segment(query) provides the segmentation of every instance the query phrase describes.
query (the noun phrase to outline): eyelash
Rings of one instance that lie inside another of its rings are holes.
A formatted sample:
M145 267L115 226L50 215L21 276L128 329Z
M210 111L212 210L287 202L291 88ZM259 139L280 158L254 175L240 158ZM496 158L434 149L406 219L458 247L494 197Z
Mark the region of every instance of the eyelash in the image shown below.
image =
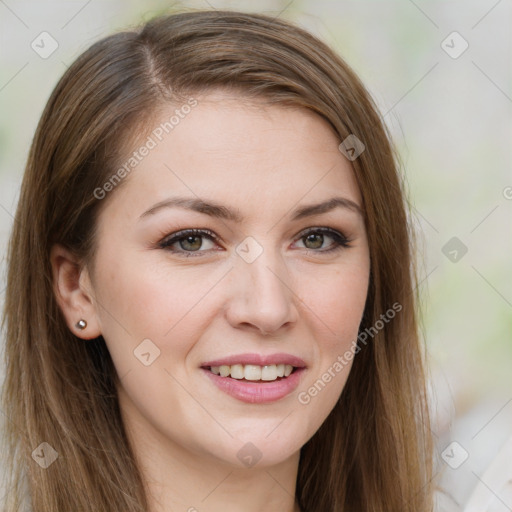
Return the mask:
M211 251L209 250L186 251L182 249L174 250L170 249L171 246L190 236L195 236L207 238L215 242L219 242L219 238L211 231L207 229L188 229L179 231L168 236L157 244L161 249L165 249L185 257L195 257L202 256L202 254ZM322 254L335 252L349 247L350 240L341 233L330 228L324 227L310 228L301 232L296 241L301 240L311 234L326 234L334 240L331 248L318 250L305 248L308 251Z

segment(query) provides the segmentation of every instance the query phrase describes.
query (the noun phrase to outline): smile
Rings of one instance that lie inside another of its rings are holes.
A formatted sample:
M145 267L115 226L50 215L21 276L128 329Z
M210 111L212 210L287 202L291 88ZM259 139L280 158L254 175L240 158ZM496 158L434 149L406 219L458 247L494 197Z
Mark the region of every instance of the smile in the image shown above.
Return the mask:
M253 404L274 402L282 399L294 392L299 385L306 369L306 363L299 357L284 353L267 355L256 354L252 353L235 355L205 362L201 366L202 372L215 387L224 393L240 401Z
M235 364L233 365L210 366L210 371L214 374L223 377L230 377L239 380L245 379L247 381L274 381L280 378L287 377L293 372L294 368L292 365L286 364L274 364L262 366L250 364Z

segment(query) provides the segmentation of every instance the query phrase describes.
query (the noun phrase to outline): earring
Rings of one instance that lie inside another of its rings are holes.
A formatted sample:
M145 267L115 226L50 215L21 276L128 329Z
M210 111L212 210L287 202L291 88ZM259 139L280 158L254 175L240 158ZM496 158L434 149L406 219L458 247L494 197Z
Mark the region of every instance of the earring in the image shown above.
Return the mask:
M87 327L87 323L84 319L80 319L75 325L77 329L82 330L83 330Z

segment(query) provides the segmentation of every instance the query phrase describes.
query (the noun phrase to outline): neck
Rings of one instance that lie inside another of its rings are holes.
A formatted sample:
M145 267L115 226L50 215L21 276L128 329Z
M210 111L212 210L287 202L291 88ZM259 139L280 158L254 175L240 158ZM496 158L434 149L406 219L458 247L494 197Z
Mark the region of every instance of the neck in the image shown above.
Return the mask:
M167 512L179 510L190 512L240 512L261 512L271 510L278 510L284 512L301 512L295 502L295 489L299 458L298 453L279 464L267 467L241 468L194 454L178 454L176 450L162 451L161 447L157 450L146 450L142 461L143 476L147 484L150 512Z
M278 510L282 512L301 512L295 500L295 494L300 452L295 453L287 459L273 465L263 465L264 458L253 467L245 467L219 459L210 454L188 450L182 443L178 444L146 424L132 421L127 424L125 420L126 430L146 487L148 502L148 512L169 512L173 511L200 512L206 511L211 512L261 512L271 510Z
M294 500L295 482L290 476L293 472L287 466L292 466L293 460L281 465L259 470L251 469L243 470L222 468L218 465L204 465L202 471L192 472L187 466L187 471L179 470L179 464L172 464L173 468L170 472L169 464L166 472L161 466L158 470L154 466L151 474L145 474L148 484L149 512L169 512L179 510L190 512L240 512L262 512L270 510L277 510L285 512L301 512Z

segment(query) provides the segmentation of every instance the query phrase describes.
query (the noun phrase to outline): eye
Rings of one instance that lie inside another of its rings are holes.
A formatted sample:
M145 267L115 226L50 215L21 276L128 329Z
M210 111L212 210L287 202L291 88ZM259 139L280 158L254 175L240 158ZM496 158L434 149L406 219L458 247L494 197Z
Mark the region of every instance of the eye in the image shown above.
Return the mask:
M188 229L179 231L168 236L159 242L158 246L173 253L187 257L194 256L199 256L208 251L215 250L216 242L218 238L214 233L206 229ZM311 228L302 232L300 236L295 243L302 243L302 248L319 253L327 253L349 247L349 240L341 233L328 227L320 227L318 228Z
M159 247L165 249L170 250L171 252L184 254L186 256L194 256L194 253L198 253L205 252L214 248L217 237L214 233L208 230L194 229L187 229L171 234L159 243Z
M303 248L317 252L325 253L349 247L349 240L341 233L328 227L322 227L320 228L313 228L301 233L301 235L297 242L302 242ZM323 244L327 243L327 247Z

